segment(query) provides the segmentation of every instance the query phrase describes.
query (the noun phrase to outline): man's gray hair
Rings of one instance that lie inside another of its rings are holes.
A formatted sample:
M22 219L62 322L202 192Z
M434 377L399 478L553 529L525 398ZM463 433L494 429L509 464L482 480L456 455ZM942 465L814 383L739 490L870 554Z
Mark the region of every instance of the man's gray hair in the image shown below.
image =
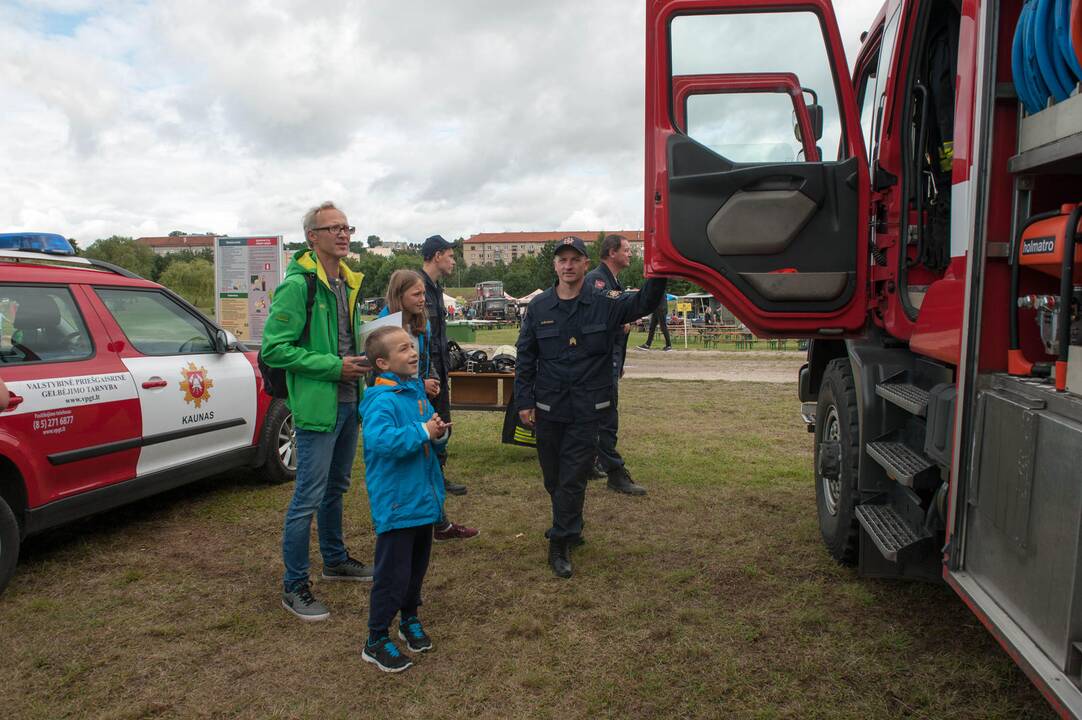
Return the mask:
M305 238L307 242L307 233L316 228L316 219L319 212L323 210L338 209L332 201L325 201L319 205L308 210L303 217L303 229Z

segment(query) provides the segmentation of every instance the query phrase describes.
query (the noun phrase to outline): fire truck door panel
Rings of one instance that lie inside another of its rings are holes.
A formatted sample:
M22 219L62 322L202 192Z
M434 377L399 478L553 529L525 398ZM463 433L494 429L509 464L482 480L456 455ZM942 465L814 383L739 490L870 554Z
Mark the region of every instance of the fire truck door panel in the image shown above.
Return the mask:
M686 276L704 287L759 335L857 334L865 327L867 300L868 171L855 95L829 0L659 0L649 5L647 120L647 263L649 272ZM807 142L817 133L818 144Z
M857 228L846 219L857 217L858 192L849 184L858 169L856 158L840 163L803 163L740 165L729 162L686 136L674 135L670 140L670 238L673 248L688 260L718 272L761 309L773 312L791 311L794 303L804 312L830 312L845 306L856 290Z
M1082 667L1082 656L1073 644L1082 640L1082 488L1079 471L1082 466L1082 399L1030 387L1015 379L997 376L991 388L986 378L979 396L975 429L974 460L967 491L964 569L1061 671L1077 677Z

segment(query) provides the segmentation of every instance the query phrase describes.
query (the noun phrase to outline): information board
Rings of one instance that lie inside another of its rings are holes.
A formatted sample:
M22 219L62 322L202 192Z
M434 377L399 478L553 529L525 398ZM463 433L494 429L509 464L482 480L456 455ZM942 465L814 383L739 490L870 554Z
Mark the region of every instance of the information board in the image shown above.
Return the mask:
M283 246L281 235L256 237L217 237L215 245L215 310L218 324L241 340L260 343L269 308L271 294L282 280Z

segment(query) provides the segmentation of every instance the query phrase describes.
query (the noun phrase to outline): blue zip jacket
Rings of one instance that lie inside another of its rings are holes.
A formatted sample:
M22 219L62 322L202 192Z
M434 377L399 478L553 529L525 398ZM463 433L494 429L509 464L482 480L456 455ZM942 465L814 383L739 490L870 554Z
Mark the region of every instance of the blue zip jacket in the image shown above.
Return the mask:
M437 458L436 448L446 443L446 437L431 441L423 425L435 412L425 394L423 383L417 378L403 379L392 373L382 373L365 393L359 409L362 419L365 477L371 514L377 535L393 530L436 523L441 516L444 499L443 477Z
M430 343L431 333L431 325L430 321L426 320L424 335L418 336L414 336L411 331L406 331L417 340L419 357L418 376L422 379L435 376L430 374L431 370ZM389 305L384 305L377 317L381 318L389 315Z

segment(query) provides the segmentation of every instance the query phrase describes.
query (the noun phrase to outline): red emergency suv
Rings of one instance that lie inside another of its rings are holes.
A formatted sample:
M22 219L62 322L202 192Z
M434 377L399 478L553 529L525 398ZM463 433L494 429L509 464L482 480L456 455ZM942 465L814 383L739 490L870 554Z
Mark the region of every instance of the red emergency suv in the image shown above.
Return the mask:
M49 528L231 469L256 468L271 482L291 481L296 473L292 417L284 403L264 393L254 351L247 349L183 299L165 288L109 264L78 257L58 257L32 252L0 250L0 374L13 396L8 409L0 413L0 593L13 575L22 538Z

